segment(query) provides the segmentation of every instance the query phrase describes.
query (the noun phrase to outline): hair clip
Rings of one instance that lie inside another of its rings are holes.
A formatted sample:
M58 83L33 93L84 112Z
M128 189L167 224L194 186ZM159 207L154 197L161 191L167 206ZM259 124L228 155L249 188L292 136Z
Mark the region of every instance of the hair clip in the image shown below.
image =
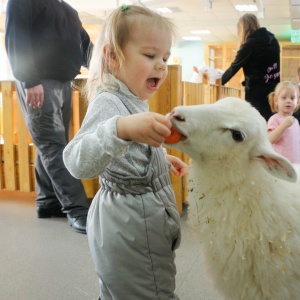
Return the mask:
M124 4L122 4L122 8L121 11L127 11L128 9L128 5Z

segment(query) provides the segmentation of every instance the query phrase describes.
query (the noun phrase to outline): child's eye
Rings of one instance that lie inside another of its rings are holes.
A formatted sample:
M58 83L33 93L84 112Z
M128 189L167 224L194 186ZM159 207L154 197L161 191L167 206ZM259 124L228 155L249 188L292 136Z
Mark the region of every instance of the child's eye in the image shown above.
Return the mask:
M145 56L151 59L155 58L154 57L154 55L149 54L145 54Z

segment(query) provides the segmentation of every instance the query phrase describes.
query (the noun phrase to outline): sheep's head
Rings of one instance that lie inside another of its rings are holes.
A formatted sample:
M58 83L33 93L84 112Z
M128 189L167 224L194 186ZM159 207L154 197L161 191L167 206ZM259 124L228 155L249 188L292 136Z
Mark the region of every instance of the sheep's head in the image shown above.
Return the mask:
M268 139L266 122L256 109L252 107L249 103L240 99L228 97L220 100L213 104L209 104L189 106L177 106L169 115L173 125L184 137L180 142L171 145L166 143L167 147L175 148L182 151L188 155L199 165L206 163L218 165L221 168L240 170L246 170L250 165L252 161L259 161L263 167L275 176L290 181L296 181L296 173L294 169L287 159L277 154L274 150Z

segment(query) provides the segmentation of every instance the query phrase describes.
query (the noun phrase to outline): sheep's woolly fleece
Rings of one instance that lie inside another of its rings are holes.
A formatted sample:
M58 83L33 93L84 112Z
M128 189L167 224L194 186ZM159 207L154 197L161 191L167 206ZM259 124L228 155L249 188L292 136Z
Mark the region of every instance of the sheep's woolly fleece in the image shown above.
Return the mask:
M266 123L255 108L245 101L235 98L224 98L214 104L176 107L170 115L173 125L183 134L180 143L165 146L178 149L186 153L192 159L189 177L189 193L188 197L190 222L198 231L202 246L203 262L206 266L208 274L222 299L233 300L237 299L256 300L293 300L300 299L300 183L296 182L298 166L293 166L283 157L275 153L268 139Z

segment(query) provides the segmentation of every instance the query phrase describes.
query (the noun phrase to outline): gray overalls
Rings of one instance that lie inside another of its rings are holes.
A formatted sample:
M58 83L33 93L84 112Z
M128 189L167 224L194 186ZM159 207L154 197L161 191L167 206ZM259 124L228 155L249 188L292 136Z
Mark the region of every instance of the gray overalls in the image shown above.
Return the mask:
M180 219L177 209L174 194L169 175L169 166L166 161L164 152L162 148L154 148L148 146L149 156L147 172L143 175L128 174L128 176L120 175L118 168L123 168L122 164L131 164L138 142L126 153L127 160L113 160L101 175L101 188L96 195L89 210L87 230L90 249L97 273L100 279L101 295L101 300L167 300L178 299L174 293L176 268L174 263L175 255L174 250L180 245ZM121 94L116 93L130 113L136 113L126 106L126 102Z

